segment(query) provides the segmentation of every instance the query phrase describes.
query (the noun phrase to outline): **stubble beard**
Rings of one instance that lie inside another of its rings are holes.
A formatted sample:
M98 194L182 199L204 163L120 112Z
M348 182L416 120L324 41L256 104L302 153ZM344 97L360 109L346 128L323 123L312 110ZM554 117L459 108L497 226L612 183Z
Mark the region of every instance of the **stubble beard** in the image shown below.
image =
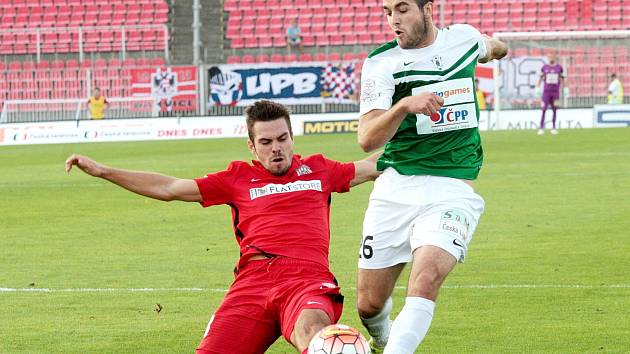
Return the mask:
M421 11L422 21L417 22L413 25L411 33L409 33L408 41L406 43L402 43L401 46L404 49L411 49L420 48L421 44L426 42L428 38L430 26L429 21L426 20L426 17L423 11Z

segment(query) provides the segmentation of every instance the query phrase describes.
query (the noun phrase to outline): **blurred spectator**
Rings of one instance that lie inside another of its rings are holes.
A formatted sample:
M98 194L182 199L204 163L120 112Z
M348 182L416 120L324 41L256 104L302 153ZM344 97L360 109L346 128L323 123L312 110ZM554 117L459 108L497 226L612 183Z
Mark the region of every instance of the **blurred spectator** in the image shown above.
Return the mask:
M297 22L297 19L292 19L290 25L287 29L287 49L290 54L292 49L293 48L297 47L301 54L303 53L303 46L301 42L301 30Z
M97 87L93 90L93 94L88 101L87 106L90 112L91 119L103 119L105 116L105 111L110 103L106 99L101 93L101 89Z
M623 87L621 82L614 72L611 76L611 82L608 87L608 104L623 104L623 100L624 96Z
M486 95L480 88L479 85L479 80L475 78L475 85L476 89L475 92L479 109L480 111L487 110Z

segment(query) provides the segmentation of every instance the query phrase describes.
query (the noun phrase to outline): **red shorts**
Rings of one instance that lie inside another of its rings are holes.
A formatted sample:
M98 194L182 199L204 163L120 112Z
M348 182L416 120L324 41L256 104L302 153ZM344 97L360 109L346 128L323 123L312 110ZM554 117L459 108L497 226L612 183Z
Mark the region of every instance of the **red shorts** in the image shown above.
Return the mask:
M332 323L336 323L341 315L343 304L343 298L332 273L317 263L283 257L270 258L272 259L253 260L242 267L218 309L211 319L203 339L197 350L196 354L263 354L281 334L289 341L299 315L303 309L321 309L327 313Z

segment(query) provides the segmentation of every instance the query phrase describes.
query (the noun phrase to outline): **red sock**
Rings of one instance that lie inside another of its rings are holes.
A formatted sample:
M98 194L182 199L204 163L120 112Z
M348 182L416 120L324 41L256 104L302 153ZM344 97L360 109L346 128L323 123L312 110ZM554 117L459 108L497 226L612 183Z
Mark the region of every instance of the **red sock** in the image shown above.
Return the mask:
M302 353L303 354L308 354L308 349L309 348L305 349Z

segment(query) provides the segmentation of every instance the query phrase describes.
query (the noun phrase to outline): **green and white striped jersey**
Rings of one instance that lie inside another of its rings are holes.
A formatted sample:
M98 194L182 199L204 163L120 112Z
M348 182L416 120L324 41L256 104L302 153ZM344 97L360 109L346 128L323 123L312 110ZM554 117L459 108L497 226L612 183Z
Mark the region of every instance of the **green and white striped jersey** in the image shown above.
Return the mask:
M430 117L422 114L407 114L394 136L385 146L385 150L377 164L379 171L391 166L403 175L431 175L473 180L477 178L483 159L483 153L478 129L479 111L475 93L474 75L478 58L486 55L486 47L479 31L471 26L463 24L457 24L439 30L435 42L427 47L416 49L401 49L395 40L385 44L370 53L363 66L360 110L362 115L376 109L387 110L404 97L426 92L433 92L444 99L444 105L437 114Z

